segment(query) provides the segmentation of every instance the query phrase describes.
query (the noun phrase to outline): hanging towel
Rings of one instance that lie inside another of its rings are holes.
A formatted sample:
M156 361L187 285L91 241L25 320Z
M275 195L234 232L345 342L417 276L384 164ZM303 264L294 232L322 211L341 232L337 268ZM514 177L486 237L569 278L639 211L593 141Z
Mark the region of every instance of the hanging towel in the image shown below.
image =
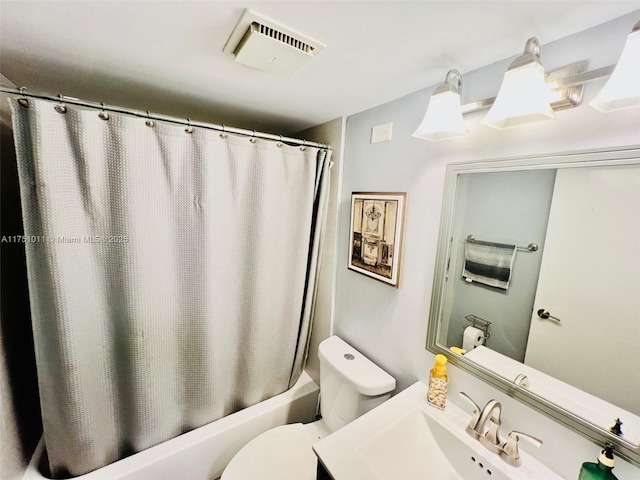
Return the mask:
M504 290L508 290L512 270L516 252L516 245L503 244L474 240L465 242L465 261L462 276L466 282L475 282Z

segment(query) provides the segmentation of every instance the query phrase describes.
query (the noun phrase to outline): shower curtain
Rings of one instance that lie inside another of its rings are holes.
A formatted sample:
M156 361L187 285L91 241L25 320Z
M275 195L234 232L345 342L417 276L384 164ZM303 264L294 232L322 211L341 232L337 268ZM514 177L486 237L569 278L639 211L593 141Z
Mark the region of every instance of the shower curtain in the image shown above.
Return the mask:
M328 190L330 151L232 135L196 128L190 133L180 126L160 123L148 127L144 118L113 114L105 121L96 112L68 107L60 114L52 102L30 100L28 109L11 100L21 190L31 308L46 448L52 475L80 475L287 390L299 376L306 355Z

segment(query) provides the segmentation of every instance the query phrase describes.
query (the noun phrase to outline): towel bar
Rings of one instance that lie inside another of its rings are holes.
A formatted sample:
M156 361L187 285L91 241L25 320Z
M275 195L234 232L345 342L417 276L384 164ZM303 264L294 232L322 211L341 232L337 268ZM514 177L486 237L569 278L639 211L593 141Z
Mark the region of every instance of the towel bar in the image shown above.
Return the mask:
M494 246L500 246L505 247L510 245L493 242L477 240L475 238L473 235L468 235L465 242L485 245ZM527 247L518 246L514 246L517 250L524 251L534 252L538 250L538 245L534 243L530 243Z

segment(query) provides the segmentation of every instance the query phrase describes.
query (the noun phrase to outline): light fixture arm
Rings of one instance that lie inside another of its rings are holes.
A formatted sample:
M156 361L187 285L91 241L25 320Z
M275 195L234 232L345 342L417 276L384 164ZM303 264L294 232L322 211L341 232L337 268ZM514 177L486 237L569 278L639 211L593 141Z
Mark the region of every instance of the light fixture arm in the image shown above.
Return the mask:
M527 41L525 45L524 52L526 54L532 54L539 58L540 54L540 47L539 42L536 37L532 37L527 40Z
M447 92L453 92L461 96L462 84L462 77L460 72L456 69L452 69L447 72L445 77L445 81L441 84L434 90L433 95L441 94ZM456 82L452 84L452 80Z
M582 84L610 76L614 70L616 65L615 64L603 67L571 76L557 79L551 82L549 82L553 88L560 88L578 84Z
M460 72L456 69L452 69L447 72L445 79L445 82L451 85L451 81L452 77L456 80L455 90L461 97L462 91L462 77Z
M535 37L531 37L526 42L523 54L516 58L508 67L508 71L513 70L532 63L540 64L540 45L538 39Z

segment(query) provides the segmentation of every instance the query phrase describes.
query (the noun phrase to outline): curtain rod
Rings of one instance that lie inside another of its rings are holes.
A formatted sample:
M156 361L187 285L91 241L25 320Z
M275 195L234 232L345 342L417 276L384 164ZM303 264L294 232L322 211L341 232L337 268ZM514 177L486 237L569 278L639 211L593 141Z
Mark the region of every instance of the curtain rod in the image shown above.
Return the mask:
M322 149L331 150L331 146L323 143L314 142L278 135L239 128L222 125L194 121L158 114L151 114L150 112L107 105L103 103L98 103L80 100L76 98L60 95L55 96L43 93L28 92L25 87L19 88L15 88L0 86L0 92L9 94L35 98L76 105L89 108L125 114L147 119L160 121L192 127L198 127L223 132L271 140L276 140L284 143L305 146L316 147Z

